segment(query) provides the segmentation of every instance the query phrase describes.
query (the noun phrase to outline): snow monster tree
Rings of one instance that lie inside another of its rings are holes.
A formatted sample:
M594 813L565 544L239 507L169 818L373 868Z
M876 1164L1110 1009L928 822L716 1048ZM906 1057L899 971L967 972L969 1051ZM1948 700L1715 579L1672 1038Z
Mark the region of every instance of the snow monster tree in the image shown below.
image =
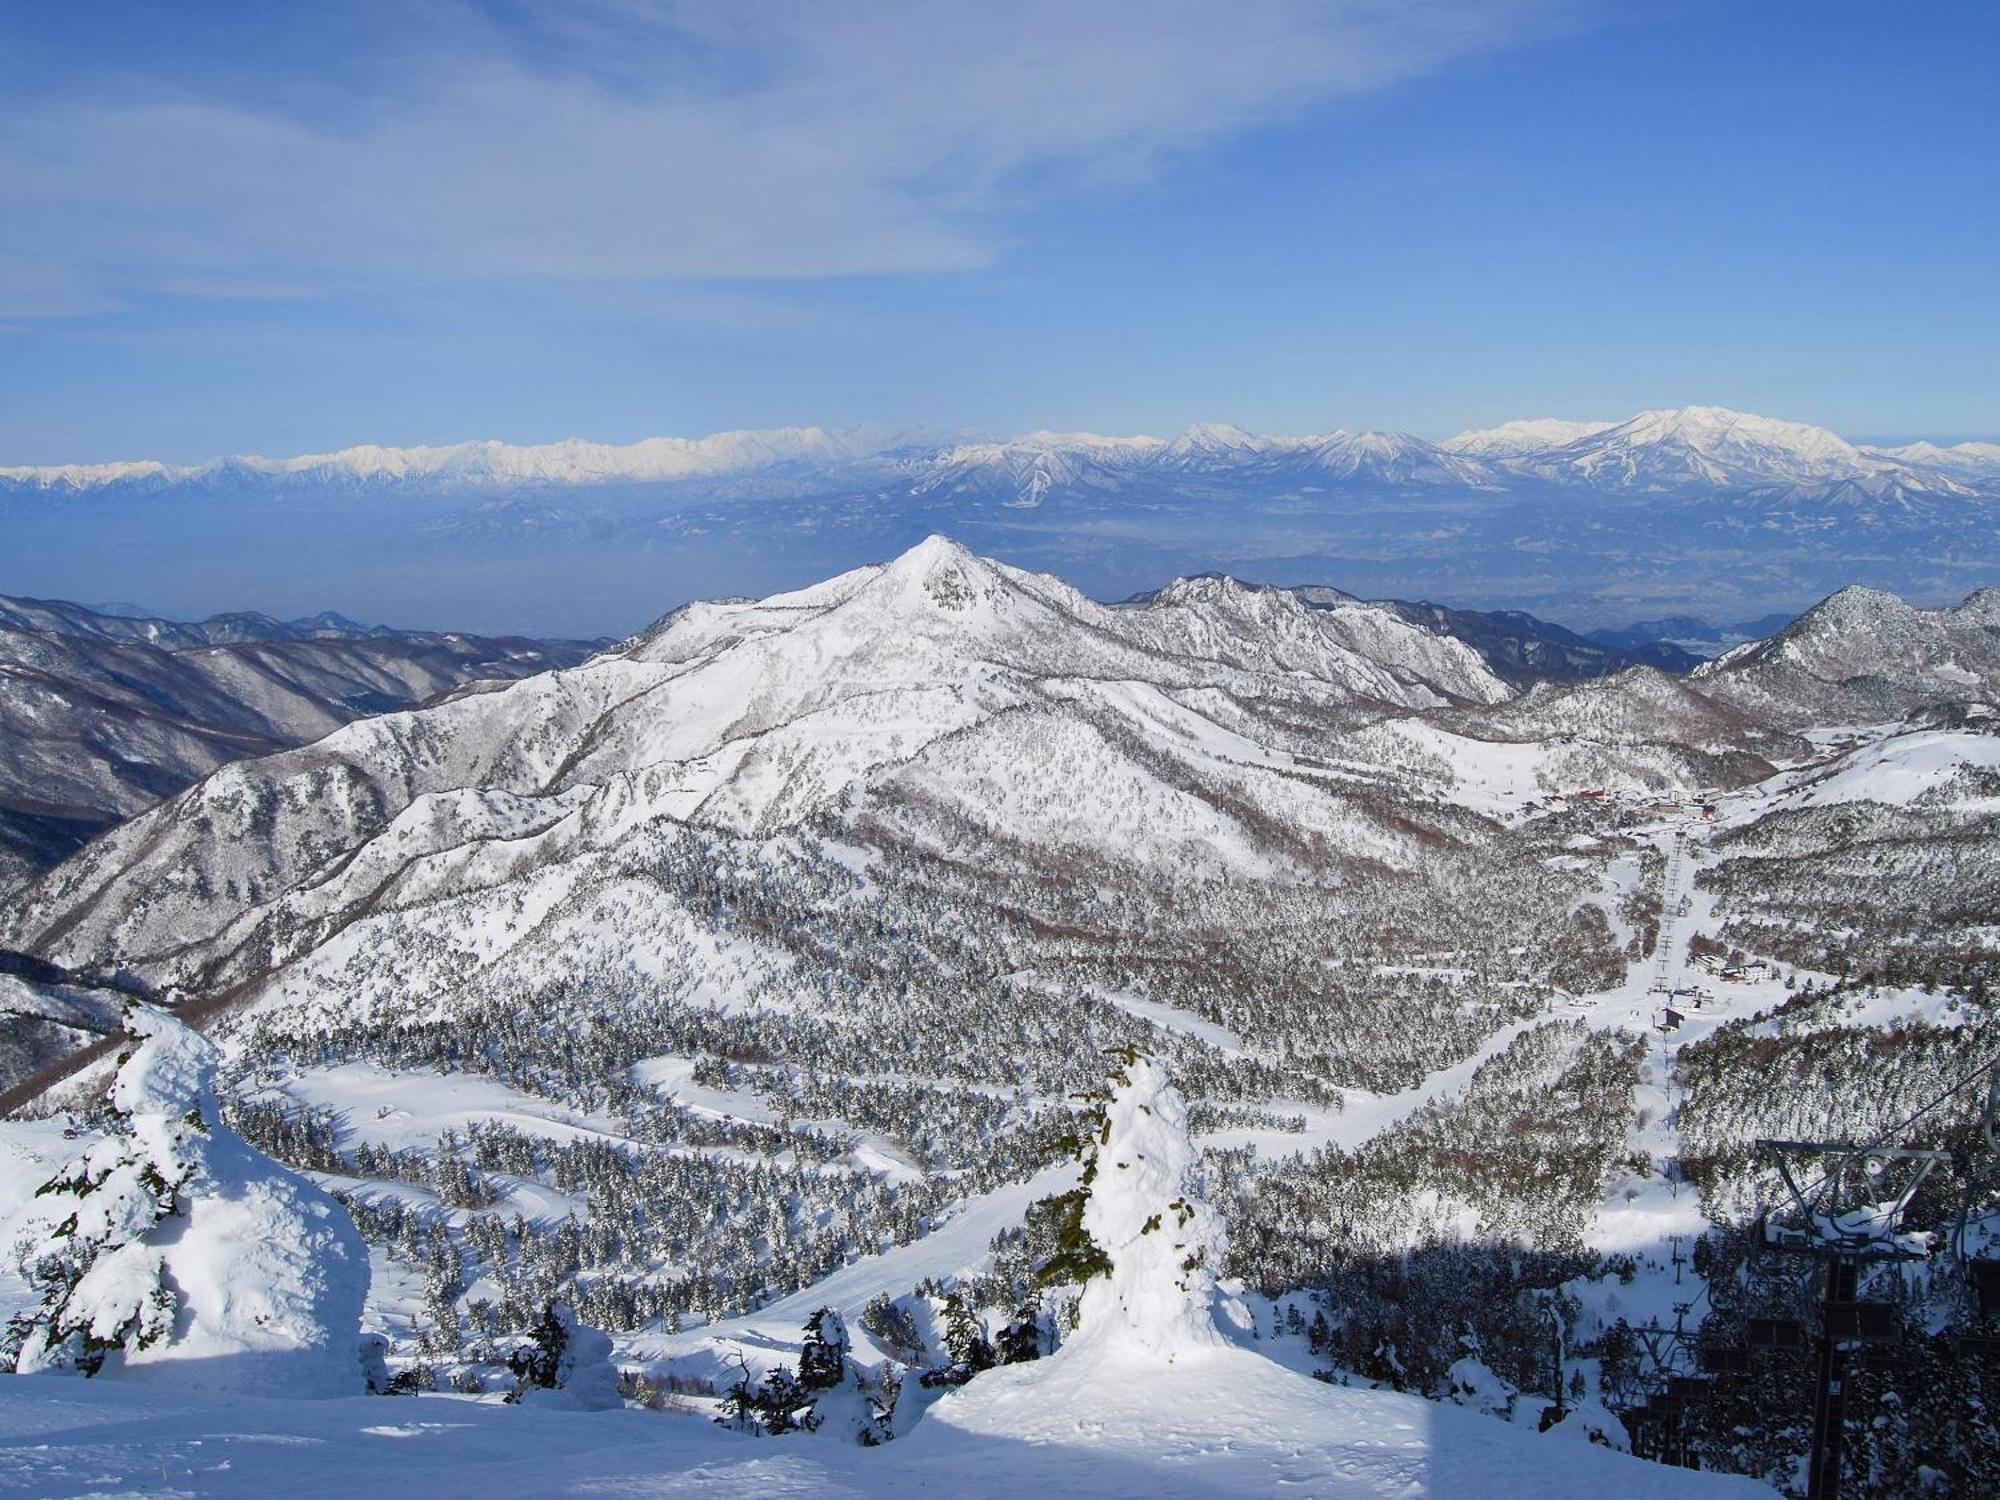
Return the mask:
M159 1009L134 1004L123 1022L136 1045L122 1056L108 1094L108 1131L38 1191L46 1202L39 1240L21 1266L41 1302L8 1326L4 1352L18 1373L50 1371L169 1380L178 1388L288 1396L351 1396L366 1388L359 1323L370 1277L365 1246L345 1209L321 1190L251 1147L222 1121L214 1089L218 1046Z
M1193 1192L1197 1153L1190 1137L1187 1103L1158 1061L1129 1049L1116 1053L1107 1088L1085 1118L1083 1196L1067 1259L1086 1269L1075 1344L1123 1348L1171 1362L1179 1352L1225 1342L1214 1321L1215 1273L1226 1247L1222 1219Z

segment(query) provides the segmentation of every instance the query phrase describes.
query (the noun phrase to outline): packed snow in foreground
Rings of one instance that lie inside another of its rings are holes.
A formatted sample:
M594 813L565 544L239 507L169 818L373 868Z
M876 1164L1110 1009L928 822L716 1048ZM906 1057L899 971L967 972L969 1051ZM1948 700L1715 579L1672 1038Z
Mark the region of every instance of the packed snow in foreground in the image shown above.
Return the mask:
M1081 1224L1110 1267L1084 1286L1078 1333L1051 1357L991 1371L937 1399L905 1438L870 1448L840 1440L829 1425L782 1440L728 1432L706 1422L642 1411L581 1411L436 1397L276 1401L173 1377L210 1368L226 1334L255 1347L235 1309L187 1295L143 1359L113 1350L95 1380L39 1378L0 1382L0 1488L32 1495L342 1496L397 1488L425 1495L891 1496L926 1495L1254 1496L1581 1495L1607 1488L1632 1497L1769 1492L1751 1482L1658 1468L1561 1432L1549 1439L1414 1397L1325 1386L1240 1345L1250 1321L1228 1286L1214 1280L1224 1226L1195 1194L1186 1102L1154 1061L1135 1055L1125 1060L1091 1125ZM125 1153L169 1130L171 1108L207 1101L215 1049L163 1015L137 1019L149 1038L120 1072L113 1096L132 1132L108 1135L90 1154ZM184 1269L217 1201L263 1201L297 1181L230 1140L230 1154L196 1159L185 1185L190 1211L169 1212L98 1259L161 1257ZM233 1224L237 1245L202 1244L244 1307L299 1303L299 1267L284 1259L303 1222L286 1192L275 1196L293 1212ZM312 1367L355 1360L360 1302L331 1288L312 1305L320 1320L253 1318L266 1351L287 1343L312 1352ZM41 1328L23 1368L76 1370L78 1361L51 1357ZM325 1381L297 1386L297 1395L323 1395L355 1377L327 1366ZM337 1268L344 1237L316 1247ZM186 1136L174 1135L175 1161L189 1152Z

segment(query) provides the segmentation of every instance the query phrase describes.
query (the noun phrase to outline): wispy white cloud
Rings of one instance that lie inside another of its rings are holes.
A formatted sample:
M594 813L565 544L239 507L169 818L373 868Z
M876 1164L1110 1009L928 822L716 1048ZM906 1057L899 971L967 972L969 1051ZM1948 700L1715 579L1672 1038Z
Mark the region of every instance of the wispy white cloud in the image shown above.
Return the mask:
M977 268L996 254L1012 209L1031 196L1148 178L1174 154L1331 98L1382 86L1463 57L1538 38L1571 19L1569 0L1116 0L998 4L849 0L840 3L551 0L504 26L472 8L437 8L413 45L377 36L381 66L355 69L368 85L299 109L137 66L98 88L72 87L0 118L0 262L10 286L0 304L13 317L100 308L108 297L188 288L253 295L446 276L644 281L683 278L767 279Z

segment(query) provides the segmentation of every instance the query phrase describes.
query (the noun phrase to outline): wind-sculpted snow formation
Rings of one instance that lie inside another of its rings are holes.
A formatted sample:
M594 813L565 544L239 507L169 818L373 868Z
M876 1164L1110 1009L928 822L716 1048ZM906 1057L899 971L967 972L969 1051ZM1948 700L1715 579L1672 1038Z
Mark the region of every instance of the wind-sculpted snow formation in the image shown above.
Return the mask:
M20 1314L9 1335L20 1373L53 1371L164 1382L177 1390L311 1397L353 1395L365 1389L360 1323L369 1280L367 1252L345 1209L322 1190L253 1149L223 1122L215 1082L222 1049L157 1009L134 1004L123 1019L133 1045L109 1086L109 1131L40 1190L46 1205L26 1222L21 1251L28 1280L41 1294L41 1306Z
M1102 1108L1102 1123L1093 1158L1080 1225L1108 1259L1110 1269L1086 1283L1078 1309L1080 1328L1076 1347L1128 1351L1165 1364L1190 1351L1225 1343L1215 1321L1216 1274L1226 1251L1226 1230L1218 1214L1199 1196L1196 1150L1190 1134L1188 1104L1155 1058L1135 1054L1117 1063Z

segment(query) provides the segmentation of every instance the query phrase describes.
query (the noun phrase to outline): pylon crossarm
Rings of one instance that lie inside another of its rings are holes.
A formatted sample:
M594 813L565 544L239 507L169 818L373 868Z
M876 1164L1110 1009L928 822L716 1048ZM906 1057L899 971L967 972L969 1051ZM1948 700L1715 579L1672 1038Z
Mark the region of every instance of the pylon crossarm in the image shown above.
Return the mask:
M1860 1147L1844 1142L1813 1143L1761 1139L1756 1146L1772 1158L1801 1222L1797 1226L1776 1224L1766 1217L1763 1230L1766 1242L1783 1249L1869 1260L1926 1258L1929 1247L1897 1232L1903 1216L1930 1169L1948 1154L1938 1150L1896 1147ZM1849 1168L1860 1167L1871 1182L1878 1180L1891 1163L1913 1163L1915 1169L1897 1192L1862 1209L1840 1212L1823 1205L1830 1194L1836 1202ZM1793 1155L1836 1158L1830 1167L1810 1188L1801 1187L1790 1160Z
M1770 1154L1797 1213L1810 1223L1814 1217L1814 1208L1793 1173L1790 1158L1791 1154L1823 1154L1823 1148L1807 1143L1773 1140L1759 1140L1756 1144L1758 1150ZM1822 1183L1832 1179L1830 1174Z

